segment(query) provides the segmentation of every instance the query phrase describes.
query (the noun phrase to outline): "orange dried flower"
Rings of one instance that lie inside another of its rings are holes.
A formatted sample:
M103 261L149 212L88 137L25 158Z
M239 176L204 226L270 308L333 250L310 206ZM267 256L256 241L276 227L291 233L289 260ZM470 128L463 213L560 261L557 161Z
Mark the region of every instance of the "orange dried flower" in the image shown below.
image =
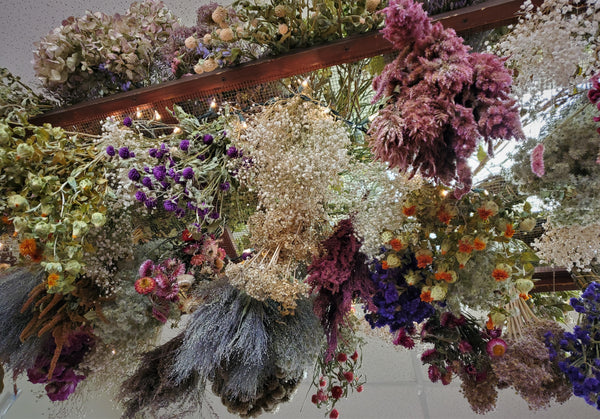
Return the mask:
M382 269L387 270L389 267L388 262L387 264L387 260L386 262L385 260L381 262L382 268Z
M468 254L472 252L474 248L474 246L471 241L471 239L467 237L468 238L463 238L459 240L458 247L458 251L463 253L467 253Z
M402 208L402 212L405 216L409 217L415 215L416 211L416 205L412 205L410 206L403 206Z
M504 235L504 236L508 238L512 238L515 232L514 228L512 223L507 223L505 228Z
M430 303L434 300L433 299L431 295L431 291L429 290L422 292L420 296L421 301L428 303Z
M475 238L473 242L473 245L474 249L480 251L485 249L487 245L485 241L478 238Z
M9 218L8 216L2 216L2 223L6 225L11 225L12 223L12 222Z
M497 281L500 282L506 280L510 275L506 270L499 268L495 268L492 273L492 277Z
M526 301L531 298L531 295L530 295L526 293L520 293L519 296L521 298L525 301Z
M404 245L400 239L394 238L389 243L391 246L393 250L398 251L402 250L404 247Z
M489 218L490 217L494 215L494 212L491 210L484 207L480 207L477 211L479 216L483 221L487 221Z
M428 254L421 254L416 256L416 257L418 264L418 268L424 268L431 264L433 260L432 256Z
M491 318L491 316L488 316L488 319L486 323L486 327L489 331L490 330L494 329L494 324Z
M452 274L450 272L444 271L439 272L435 273L435 279L438 280L444 280L445 282L450 283L454 282L454 278Z
M452 218L452 214L447 211L444 207L443 207L439 209L436 215L439 220L443 223L447 225L449 224Z
M60 276L56 273L52 273L50 274L49 274L47 279L48 287L50 288L55 287L60 279Z

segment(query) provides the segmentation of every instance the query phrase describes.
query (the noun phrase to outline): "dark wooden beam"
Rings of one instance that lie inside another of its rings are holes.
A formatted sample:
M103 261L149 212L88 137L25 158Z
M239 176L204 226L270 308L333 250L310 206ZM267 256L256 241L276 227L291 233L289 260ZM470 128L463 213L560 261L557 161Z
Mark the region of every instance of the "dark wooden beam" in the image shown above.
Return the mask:
M38 125L48 123L71 130L79 124L91 121L98 121L110 116L132 114L139 109L163 109L176 103L195 98L215 95L221 92L236 90L344 63L352 62L365 58L393 52L391 45L379 32L373 32L309 48L296 50L274 58L268 58L243 64L237 67L218 70L207 74L187 76L177 80L97 99L54 111L32 118L31 122ZM516 20L515 14L524 0L489 0L483 3L454 11L432 16L433 20L442 22L443 26L453 28L459 33L476 32L508 24ZM167 115L163 115L165 122L174 122Z
M581 289L580 285L576 283L574 276L570 272L563 268L558 267L537 267L533 276L535 286L531 293L540 292L548 292L574 290Z

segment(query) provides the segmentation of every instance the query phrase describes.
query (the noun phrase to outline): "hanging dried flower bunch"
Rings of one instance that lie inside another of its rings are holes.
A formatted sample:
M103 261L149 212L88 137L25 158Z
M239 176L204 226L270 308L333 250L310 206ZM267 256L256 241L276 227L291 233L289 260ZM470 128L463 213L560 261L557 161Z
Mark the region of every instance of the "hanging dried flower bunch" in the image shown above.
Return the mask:
M510 97L511 75L504 67L503 60L491 54L472 53L452 29L444 29L440 22L433 24L420 5L410 0L391 0L386 10L386 25L382 32L400 54L372 83L376 93L374 101L384 98L386 102L370 127L371 145L376 158L402 171L410 171L456 187L455 196L460 197L470 190L472 181L467 161L483 138L491 155L494 140L523 138L516 101Z

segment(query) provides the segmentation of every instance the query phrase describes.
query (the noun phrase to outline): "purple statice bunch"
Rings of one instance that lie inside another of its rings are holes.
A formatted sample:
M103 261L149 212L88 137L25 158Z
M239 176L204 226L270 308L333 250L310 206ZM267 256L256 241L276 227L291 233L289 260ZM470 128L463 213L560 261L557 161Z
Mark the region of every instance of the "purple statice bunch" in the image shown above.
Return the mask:
M474 153L482 139L488 144L488 153L492 152L494 139L524 138L515 99L509 96L512 79L502 59L490 54L472 53L453 29L445 29L440 22L433 24L420 5L411 0L391 0L386 9L386 24L383 33L399 52L398 57L384 68L383 73L374 79L373 86L376 92L373 103L385 97L386 104L373 121L369 132L371 148L377 158L400 170L419 174L446 184L454 184L456 197L460 197L470 190L472 181L467 159Z
M55 353L56 346L55 339L48 339L44 349L44 352L38 355L33 366L27 369L27 373L29 381L35 384L40 383L46 384L45 389L47 395L51 401L64 401L74 392L79 382L85 379L85 375L77 373L77 369L83 360L85 356L95 345L95 338L90 330L82 329L78 329L69 334L62 348L51 377L48 377L52 360L51 354Z
M512 387L528 404L531 410L543 409L549 406L553 400L563 404L572 394L571 386L556 364L550 359L550 355L545 345L544 334L549 330L562 336L562 330L559 324L552 321L537 321L527 326L527 332L514 339L507 339L508 348L504 356L492 358L492 367L501 384Z
M591 282L579 298L572 298L569 303L580 315L580 324L576 325L572 332L563 332L561 336L550 330L545 335L545 343L550 355L550 358L557 362L559 368L564 373L571 383L574 395L582 398L589 404L600 410L600 359L598 355L600 351L600 282Z
M373 328L389 326L392 333L399 332L400 328L406 331L412 332L415 323L420 323L434 314L435 310L431 304L421 300L421 292L419 288L407 284L405 277L411 269L416 271L417 267L416 259L397 268L384 269L380 261L375 261L369 273L369 277L373 284L375 291L370 305L366 307L367 311L365 318Z
M366 256L360 252L361 242L355 232L351 219L346 219L339 222L331 236L321 243L322 253L319 257L315 257L308 269L308 276L306 281L311 287L311 292L316 295L314 302L314 312L320 320L326 334L328 347L325 356L325 362L329 361L337 348L339 327L345 324L348 315L352 308L352 301L356 298L362 299L373 311L377 308L370 303L370 296L374 290L374 286L369 277Z
M147 295L152 303L152 316L162 323L166 322L173 304L179 302L180 282L183 281L189 284L194 275L186 271L186 265L177 259L170 258L163 261L159 264L154 264L153 260L147 260L140 265L139 272L139 277L134 284L136 291L140 294Z

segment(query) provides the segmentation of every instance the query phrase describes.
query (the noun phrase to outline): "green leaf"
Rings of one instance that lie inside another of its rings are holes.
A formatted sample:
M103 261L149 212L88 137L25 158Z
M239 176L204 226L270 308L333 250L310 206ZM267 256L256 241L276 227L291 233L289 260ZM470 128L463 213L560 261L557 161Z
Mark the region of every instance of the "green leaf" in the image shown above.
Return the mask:
M480 145L477 152L477 158L479 162L481 162L485 160L488 156L484 149L482 145Z
M71 188L75 191L77 191L78 185L76 179L72 176L70 176L67 180L67 182Z

